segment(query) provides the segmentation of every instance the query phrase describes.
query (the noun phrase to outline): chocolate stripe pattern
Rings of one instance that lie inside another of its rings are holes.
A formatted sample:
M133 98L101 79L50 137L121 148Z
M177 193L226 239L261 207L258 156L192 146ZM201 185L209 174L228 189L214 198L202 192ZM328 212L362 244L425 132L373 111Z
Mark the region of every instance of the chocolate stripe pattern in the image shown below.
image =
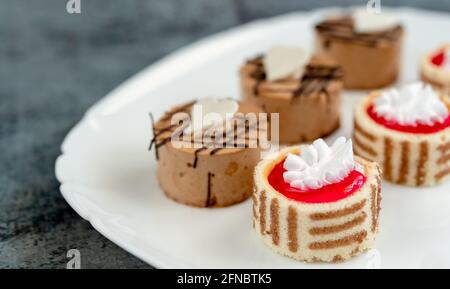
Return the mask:
M409 163L410 163L409 159L410 155L410 143L407 141L403 141L401 144L401 153L400 172L399 176L398 183L403 184L407 183L407 179L409 172Z
M258 201L255 193L253 193L252 196L253 206L252 204L253 214L253 227L255 227L255 223L257 219L257 213Z
M340 262L360 253L372 247L378 230L378 216L380 209L380 172L377 165L358 158L365 168L367 180L363 188L356 194L337 202L321 204L312 204L295 201L285 197L271 188L266 188L267 181L255 178L254 206L255 230L264 243L278 253L300 260L310 262ZM268 172L273 164L269 161L264 160L256 170L256 175L262 174L266 177Z
M263 191L260 193L259 206L259 210L260 228L260 233L263 235L267 234L266 233L266 193L267 192Z
M353 136L354 147L356 148L356 151L360 151L364 153L369 155L372 158L378 157L376 152L370 145L366 144L360 139L356 133L354 133ZM363 156L364 158L364 155Z
M424 184L426 177L426 163L428 160L428 142L424 141L420 143L420 150L419 157L417 165L416 184L418 186L420 186Z
M392 140L388 137L385 137L384 140L384 169L383 167L384 172L384 176L386 180L392 181L393 180L392 171L392 158L393 148L393 144Z
M354 243L362 243L364 239L365 239L367 235L367 231L363 230L363 231L335 240L330 240L319 242L314 242L309 245L309 249L314 250L318 250L331 249L339 247L342 247L350 245Z
M316 221L331 219L339 218L342 217L355 213L363 208L367 200L363 200L346 208L339 210L332 211L321 213L316 213L312 214L309 216L311 220Z
M372 142L377 140L377 137L363 129L355 120L354 125L354 127L355 131L356 131L363 136Z
M367 112L368 107L372 104L374 99L379 96L379 92L373 92L362 101L355 107L355 113L353 139L354 143L354 152L362 157L379 163L383 169L384 178L389 181L403 185L412 186L433 186L445 181L450 169L450 139L448 135L450 128L433 133L422 134L408 133L386 128L374 121ZM376 155L372 154L376 151Z
M297 212L295 208L291 206L289 206L288 213L288 220L287 218L288 224L288 247L291 252L297 252L298 246L298 236L297 238L298 230L298 221Z
M270 209L270 222L271 220L270 227L270 232L272 237L272 241L274 245L278 246L280 241L279 228L279 206L278 201L277 199L273 199L271 200Z
M448 143L445 143L439 146L438 149L439 150L443 153L445 153L450 150L450 142L446 142Z
M378 187L374 185L371 185L371 202L372 220L371 229L374 233L377 227L378 209Z
M314 227L309 230L310 235L323 235L337 233L343 231L348 230L359 225L364 222L367 216L363 211L362 214L361 214L349 221L339 225L323 227Z
M449 175L450 175L450 168L446 168L448 169L445 169L437 173L435 177L436 177L436 179L440 180L445 177Z

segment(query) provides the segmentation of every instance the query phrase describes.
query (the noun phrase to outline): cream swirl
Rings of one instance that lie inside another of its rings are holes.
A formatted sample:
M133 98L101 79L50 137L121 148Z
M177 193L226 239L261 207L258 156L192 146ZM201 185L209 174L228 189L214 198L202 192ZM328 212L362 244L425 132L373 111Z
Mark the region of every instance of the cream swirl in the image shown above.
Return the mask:
M290 186L303 190L312 189L317 189L327 185L339 182L349 175L352 170L356 169L361 170L359 166L354 160L352 141L348 140L344 137L339 137L330 148L322 139L318 139L310 145L302 146L300 155L288 154L283 165L287 171L283 173L284 181L290 184Z
M449 112L447 107L430 85L419 82L406 85L399 89L391 89L381 94L374 102L374 111L377 115L382 117L389 121L395 121L401 125L417 125L419 122L431 126L437 122L442 123L448 117Z

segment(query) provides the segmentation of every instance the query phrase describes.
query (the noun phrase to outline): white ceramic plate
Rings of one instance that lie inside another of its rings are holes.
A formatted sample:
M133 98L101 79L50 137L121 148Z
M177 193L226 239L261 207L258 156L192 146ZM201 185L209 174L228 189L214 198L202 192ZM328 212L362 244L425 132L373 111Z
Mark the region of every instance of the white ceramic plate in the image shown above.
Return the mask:
M116 89L89 110L84 117L71 131L62 144L62 154L56 161L56 174L61 184L61 192L69 204L99 232L126 250L152 265L163 268L266 268L381 267L385 268L406 267L450 267L450 182L434 188L417 189L383 183L382 194L381 230L374 250L341 264L304 264L276 254L262 244L253 232L251 224L251 200L225 209L200 209L183 206L166 199L158 186L155 175L156 165L153 152L147 150L151 136L148 112L153 112L157 118L172 105L203 96L239 97L237 70L242 61L275 44L288 44L312 47L312 27L327 11L321 10L311 13L296 13L250 23L208 38L185 48L149 67ZM417 61L421 54L448 40L450 25L450 15L406 9L396 10L406 26L407 34L402 73L399 84L418 79ZM346 92L344 96L342 128L331 137L351 135L352 105L365 92Z

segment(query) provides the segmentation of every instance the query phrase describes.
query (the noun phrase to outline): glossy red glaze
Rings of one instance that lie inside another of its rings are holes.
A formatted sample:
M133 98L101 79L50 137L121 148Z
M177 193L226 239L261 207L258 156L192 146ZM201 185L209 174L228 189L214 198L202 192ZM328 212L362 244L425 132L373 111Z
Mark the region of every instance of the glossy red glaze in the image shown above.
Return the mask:
M436 122L431 126L425 123L418 122L416 125L402 125L394 120L388 120L381 116L377 115L374 109L374 105L370 105L367 111L368 115L376 122L382 125L387 128L398 131L402 132L418 134L429 134L438 132L450 126L450 114L442 123Z
M444 62L445 58L445 54L444 51L439 51L439 52L431 57L431 61L434 65L439 66L441 66Z
M344 179L337 183L324 186L318 189L313 189L303 190L292 187L284 181L283 174L286 171L283 166L284 160L275 166L268 176L268 180L271 186L280 193L289 198L298 201L308 203L328 203L337 201L347 197L361 188L366 183L366 176L356 170L351 171L349 175Z

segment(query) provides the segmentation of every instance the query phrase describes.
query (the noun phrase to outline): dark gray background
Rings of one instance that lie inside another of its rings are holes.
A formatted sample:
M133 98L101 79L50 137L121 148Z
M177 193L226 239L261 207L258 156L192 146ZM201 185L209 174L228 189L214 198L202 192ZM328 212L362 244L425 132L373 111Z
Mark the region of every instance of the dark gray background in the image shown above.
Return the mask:
M271 16L296 10L305 10L338 4L345 5L365 4L366 0L295 0L283 1L261 0L127 0L82 0L82 15L68 15L65 10L66 0L0 0L0 268L66 268L66 251L74 247L81 251L82 268L149 268L146 264L119 248L98 233L69 207L59 193L59 184L54 175L54 163L64 136L81 117L86 109L119 84L146 66L165 55L191 42L214 33L258 18ZM441 11L450 11L450 1L434 0L404 0L392 1L382 0L383 5L406 5Z

